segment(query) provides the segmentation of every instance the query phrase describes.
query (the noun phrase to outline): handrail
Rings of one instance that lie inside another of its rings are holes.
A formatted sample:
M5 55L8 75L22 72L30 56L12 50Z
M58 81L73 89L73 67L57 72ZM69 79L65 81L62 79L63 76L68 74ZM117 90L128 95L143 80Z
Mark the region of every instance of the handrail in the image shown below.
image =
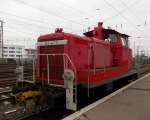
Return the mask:
M75 89L75 95L76 93L75 99L75 103L77 103L77 70L74 64L71 59L68 55L69 54L63 53L58 53L52 54L54 53L50 54L29 54L29 56L36 56L35 58L37 58L37 56L41 56L46 56L47 62L47 73L48 85L53 86L60 87L64 88L64 85L54 84L50 83L50 76L49 71L50 73L49 64L50 64L49 61L49 56L62 56L63 58L64 64L63 62L64 66L64 70L65 69L67 64L70 64L72 69L73 69L75 75L74 82L72 82L76 85L74 85ZM69 61L67 63L65 61ZM66 57L66 60L65 59Z
M75 99L75 103L77 103L77 71L75 66L68 55L66 54L65 54L68 59L72 65L73 68L75 73L75 95L76 93Z

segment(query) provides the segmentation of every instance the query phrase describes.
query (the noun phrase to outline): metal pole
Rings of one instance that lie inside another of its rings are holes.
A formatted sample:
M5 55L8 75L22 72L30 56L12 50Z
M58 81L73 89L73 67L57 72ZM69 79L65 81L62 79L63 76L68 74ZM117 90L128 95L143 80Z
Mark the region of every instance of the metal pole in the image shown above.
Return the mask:
M0 25L0 58L2 58L2 36L1 33L2 35L1 28L1 23Z
M35 64L36 56L33 55L33 80L35 84Z
M137 46L137 63L139 66L139 46Z
M1 24L0 29L1 27L0 32L0 43L1 41L0 45L1 49L0 47L1 51L1 55L3 59L3 23L4 23L1 19L0 21Z
M135 40L134 42L134 54L133 52L134 56L133 59L134 57L134 68L136 64L136 57L135 44Z
M2 26L2 36L1 34L2 40L2 59L4 57L3 52L3 21L1 22Z
M49 56L47 54L47 72L48 84L50 83L49 70Z
M147 63L148 65L148 61L149 55L147 50L147 52Z

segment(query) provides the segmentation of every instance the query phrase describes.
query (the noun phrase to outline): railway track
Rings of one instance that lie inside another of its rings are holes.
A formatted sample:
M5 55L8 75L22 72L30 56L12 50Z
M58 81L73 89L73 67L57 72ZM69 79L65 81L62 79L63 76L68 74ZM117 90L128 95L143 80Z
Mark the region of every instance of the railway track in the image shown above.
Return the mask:
M15 70L17 66L16 64L0 64L0 88L2 88L15 85L16 83L16 79L17 79L16 75ZM33 72L32 68L32 65L24 65L24 78L30 80L32 80L32 70Z
M12 120L10 119L15 118L15 120L45 120L52 119L52 120L56 119L54 120L59 120L72 113L74 112L70 111L69 111L65 109L65 106L57 107L53 109L43 112L39 114L38 115L34 113L30 114L30 113L23 112L23 108L19 106L15 105L14 105L13 109L9 109L5 112L8 113L6 114L4 119L1 120L6 120L7 117L7 120ZM10 103L9 101L12 97L11 94L11 90L7 89L4 90L0 90L0 103L3 103L5 107L6 106ZM102 98L110 94L111 93L105 93L98 96L94 96L94 100L92 97L92 99L87 101L83 100L83 104L81 101L79 108L81 109L97 100ZM142 67L139 71L140 77L149 72L150 71L150 67L149 66L147 67ZM126 85L128 84L123 84L119 86L117 87L119 88L115 88L113 91L113 92L117 90ZM16 116L13 116L13 112L15 112ZM7 114L10 115L10 117L7 116ZM24 73L27 74L28 74L28 72ZM32 68L27 67L30 69ZM10 106L12 105L8 105L11 108ZM29 74L31 74L30 71ZM2 115L3 117L4 115L4 114ZM12 113L12 117L11 115ZM1 115L1 112L0 114Z
M11 93L12 91L10 87L5 87L7 88L1 88L0 91L0 102L2 102L3 101L11 98Z
M16 64L0 64L0 88L1 88L14 85L16 81L16 75L14 71L16 67Z
M0 102L5 101L3 100L8 100L12 98L11 91L12 93L11 89L9 90L0 92Z

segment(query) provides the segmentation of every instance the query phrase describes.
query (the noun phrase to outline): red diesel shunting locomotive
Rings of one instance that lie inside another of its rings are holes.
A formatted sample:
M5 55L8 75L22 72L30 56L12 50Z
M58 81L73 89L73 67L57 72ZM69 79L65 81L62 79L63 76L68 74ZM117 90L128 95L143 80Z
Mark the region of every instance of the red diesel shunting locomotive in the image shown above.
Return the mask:
M37 47L36 76L36 80L32 83L21 84L15 87L14 88L13 92L17 99L17 101L24 103L25 109L31 108L31 104L34 112L41 110L49 108L49 109L56 105L57 101L63 101L64 96L66 96L66 108L72 110L77 110L77 100L81 100L79 96L83 94L79 94L77 98L77 93L81 92L85 95L90 96L90 93L96 92L100 93L99 89L95 89L103 85L105 86L104 91L110 90L114 82L118 80L122 82L125 80L120 78L137 77L137 73L136 70L132 69L132 52L129 46L129 36L125 34L120 33L115 30L111 29L106 29L102 27L102 23L98 23L98 26L94 28L94 30L84 33L84 36L75 35L70 33L65 33L61 28L57 28L54 33L43 35L38 38ZM23 71L23 67L19 68ZM129 79L125 79L126 81Z
M62 32L62 29L56 29L55 33L53 33L45 35L39 37L38 40L37 54L67 54L67 55L75 66L77 73L77 83L83 85L85 88L88 81L90 85L90 87L95 87L99 85L105 81L109 82L109 80L115 77L117 77L127 73L132 69L132 52L128 45L129 41L128 40L129 35L123 34L111 29L105 29L102 27L102 23L98 23L98 26L94 28L94 30L84 33L85 36L80 36L69 33ZM64 64L63 60L61 56L58 56L54 58L53 56L49 56L49 70L50 68L49 75L49 79L53 79L53 83L54 82L58 84L63 84L64 81L62 75L64 71L63 63ZM48 78L47 69L47 61L46 57L41 55L42 56L38 56L37 63L37 80L45 80L45 82ZM60 70L62 74L57 74L56 72L60 73Z
M61 28L55 29L55 33L51 33L46 35L43 35L38 38L37 49L37 63L36 68L37 74L36 76L37 82L47 83L49 85L57 87L65 85L66 91L66 98L70 100L67 101L72 101L71 103L65 102L70 104L68 108L75 109L77 108L72 106L74 99L74 86L78 85L82 88L87 88L88 92L91 88L95 88L100 86L106 84L112 83L114 81L124 77L131 76L135 76L136 72L132 70L132 51L129 47L129 39L128 41L129 36L125 34L120 33L115 30L111 29L106 29L102 27L103 23L98 23L98 26L94 28L95 29L84 33L84 36L81 36L69 33L65 33ZM68 82L72 80L72 83Z

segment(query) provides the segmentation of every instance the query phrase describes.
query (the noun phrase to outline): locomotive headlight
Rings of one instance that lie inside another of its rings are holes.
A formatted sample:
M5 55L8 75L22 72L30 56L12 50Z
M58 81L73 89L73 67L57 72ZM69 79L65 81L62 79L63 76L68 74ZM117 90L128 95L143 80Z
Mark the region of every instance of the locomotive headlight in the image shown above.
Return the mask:
M74 80L74 72L70 69L66 69L65 71L64 69L64 73L63 76L64 80Z

